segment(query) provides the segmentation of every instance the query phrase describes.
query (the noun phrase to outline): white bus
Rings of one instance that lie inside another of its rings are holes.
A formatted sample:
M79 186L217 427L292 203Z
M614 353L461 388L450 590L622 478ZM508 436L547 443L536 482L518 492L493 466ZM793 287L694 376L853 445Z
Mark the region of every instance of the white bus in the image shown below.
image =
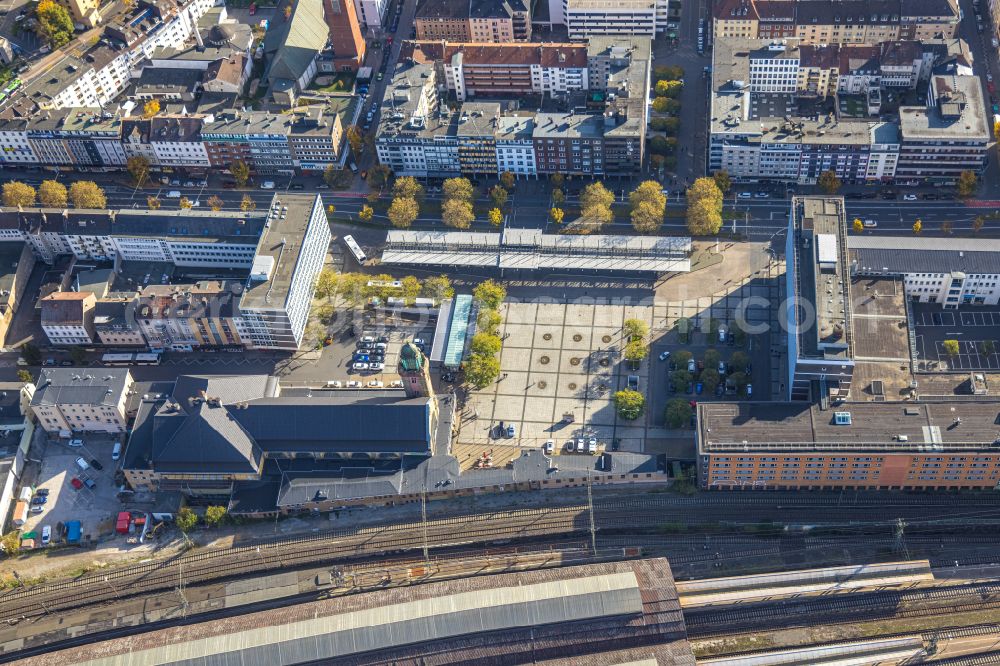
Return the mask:
M128 353L110 353L102 355L102 364L109 366L126 366L131 364L134 358L134 354Z
M344 243L351 252L359 264L362 264L366 261L367 257L351 235L347 235L343 237Z
M161 358L159 353L137 353L135 356L135 363L138 365L159 365Z

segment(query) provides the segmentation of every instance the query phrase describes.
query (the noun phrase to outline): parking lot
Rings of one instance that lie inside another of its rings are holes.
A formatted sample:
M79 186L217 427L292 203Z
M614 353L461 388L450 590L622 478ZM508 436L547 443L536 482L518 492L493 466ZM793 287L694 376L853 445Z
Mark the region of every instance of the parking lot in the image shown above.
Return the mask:
M963 306L956 310L942 310L939 304L926 304L912 303L916 351L919 359L927 362L920 367L929 371L972 371L976 370L993 371L1000 369L1000 309L977 306ZM945 340L957 340L959 348L958 354L953 356L945 352L944 344Z
M317 365L322 368L326 383L338 381L345 387L351 382L359 382L364 386L378 387L379 381L385 388L400 380L397 371L399 351L405 342L411 340L423 340L425 352L429 354L434 325L396 326L383 324L369 328L355 328L355 335L351 336L347 330L333 338L330 344L323 348ZM371 369L374 363L382 363L378 369ZM377 354L376 350L381 350L383 354ZM317 372L315 367L310 374ZM369 347L362 348L363 343Z
M41 456L42 462L36 485L36 494L39 489L48 489L48 498L41 513L30 513L22 532L37 531L40 536L43 525L51 525L53 542L57 543L63 539L56 526L71 520L80 520L83 540L111 533L114 526L113 520L119 509L120 503L117 497L114 476L115 463L112 459L113 440L107 437L84 437L84 445L80 447L70 447L61 442L48 441ZM87 462L89 469L83 471L75 461L81 457ZM91 460L97 460L103 469L99 470L89 464ZM78 479L82 486L77 490L72 484L72 479ZM88 480L93 481L93 489L84 483Z

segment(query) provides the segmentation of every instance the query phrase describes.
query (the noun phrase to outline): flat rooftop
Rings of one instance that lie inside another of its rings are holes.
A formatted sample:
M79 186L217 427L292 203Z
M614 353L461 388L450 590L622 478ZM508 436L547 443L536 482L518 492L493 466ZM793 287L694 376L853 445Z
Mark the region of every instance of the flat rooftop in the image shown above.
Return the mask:
M814 309L815 318L799 313L809 325L799 329L801 351L808 355L847 355L850 351L850 324L849 273L846 261L846 216L843 197L794 197L792 201L792 216L795 234L795 285L798 299Z
M944 402L857 402L843 403L825 410L814 404L792 403L698 403L698 444L700 452L710 452L879 451L883 452L1000 451L1000 401L950 401ZM850 414L840 419L848 423L839 426L836 414Z
M851 262L856 272L868 275L900 275L912 272L990 274L1000 273L1000 240L980 238L939 238L916 236L872 236L861 235L849 237L848 245Z
M272 198L268 219L258 244L252 274L266 267L267 279L250 279L241 301L241 307L259 309L277 309L284 306L313 212L316 206L322 206L319 195L283 193Z

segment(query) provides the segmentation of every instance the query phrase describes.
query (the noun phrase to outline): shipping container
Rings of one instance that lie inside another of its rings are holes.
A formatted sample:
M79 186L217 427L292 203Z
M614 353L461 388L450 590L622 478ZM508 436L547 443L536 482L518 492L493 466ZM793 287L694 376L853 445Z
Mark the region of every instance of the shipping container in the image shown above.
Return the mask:
M129 512L122 511L118 515L116 526L116 531L121 534L125 534L128 533L131 520Z
M81 522L76 520L66 522L66 538L68 544L79 543L81 536Z
M30 502L33 494L32 488L29 486L23 486L20 492L19 500L25 502Z

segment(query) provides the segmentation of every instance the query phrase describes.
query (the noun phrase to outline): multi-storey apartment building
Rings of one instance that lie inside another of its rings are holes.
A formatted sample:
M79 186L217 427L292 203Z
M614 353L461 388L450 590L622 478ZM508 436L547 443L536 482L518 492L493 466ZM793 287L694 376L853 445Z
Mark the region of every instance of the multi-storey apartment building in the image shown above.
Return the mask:
M57 292L47 296L40 301L42 328L51 345L90 345L94 339L94 312L96 300L94 294L89 292Z
M923 400L916 402L843 402L826 408L812 403L698 403L697 411L698 484L705 489L892 490L944 490L996 488L1000 479L1000 456L996 444L996 402L950 401L940 403Z
M144 339L151 350L191 351L196 348L205 347L240 345L241 341L236 331L237 306L244 287L238 282L212 280L190 284L150 285L139 293L133 307L133 316Z
M588 85L587 66L588 46L583 44L541 43L512 44L474 43L453 43L445 41L419 41L413 43L408 52L416 63L434 63L443 74L442 83L461 101L478 96L497 96L533 94L550 95L586 89Z
M456 0L424 0L417 8L414 20L417 40L443 40L455 42L490 43L507 43L513 41L527 41L531 39L531 24L530 3L521 0Z
M318 195L300 194L283 194L274 199L268 213L267 222L258 242L252 268L239 304L240 317L234 320L238 337L248 346L255 348L296 350L302 341L308 318L315 280L322 269L332 236L321 199Z
M875 44L888 41L903 40L921 41L956 37L960 18L957 4L947 0L864 0L849 3L838 0L722 0L713 4L713 34L716 39L731 37L773 39L797 37L810 44Z
M578 55L566 59L566 71L575 70L574 84L604 93L602 102L591 112L504 112L500 102L465 103L455 113L440 104L437 85L445 76L456 76L454 67L436 60L406 58L399 67L389 87L376 145L380 162L402 175L451 177L460 173L496 173L506 170L525 176L558 172L581 175L633 174L642 165L647 119L646 96L649 80L649 40L630 38L592 38L587 47L586 69L574 66L584 62ZM580 105L588 103L578 91ZM528 86L526 75L518 85ZM502 86L512 85L508 76Z
M65 369L43 369L37 381L35 392L31 399L30 408L40 427L47 432L65 436L78 432L99 432L117 434L126 433L127 421L126 405L134 382L127 368L102 368L89 373L86 368Z
M382 28L390 3L386 0L353 0L356 14L360 26L370 30L374 30Z
M814 183L824 171L833 171L844 183L891 182L918 184L923 182L952 183L963 170L982 171L986 162L987 121L978 80L972 76L962 49L955 50L952 44L935 43L918 48L911 41L872 46L801 46L797 40L767 40L724 38L717 41L713 55L709 150L709 171L725 170L737 180ZM882 109L883 87L916 87L928 85L927 105L920 107L899 107L894 120L886 120ZM817 103L836 93L842 104L847 95L855 95L855 112L847 113L843 107L831 113L821 104L799 116L800 104Z

